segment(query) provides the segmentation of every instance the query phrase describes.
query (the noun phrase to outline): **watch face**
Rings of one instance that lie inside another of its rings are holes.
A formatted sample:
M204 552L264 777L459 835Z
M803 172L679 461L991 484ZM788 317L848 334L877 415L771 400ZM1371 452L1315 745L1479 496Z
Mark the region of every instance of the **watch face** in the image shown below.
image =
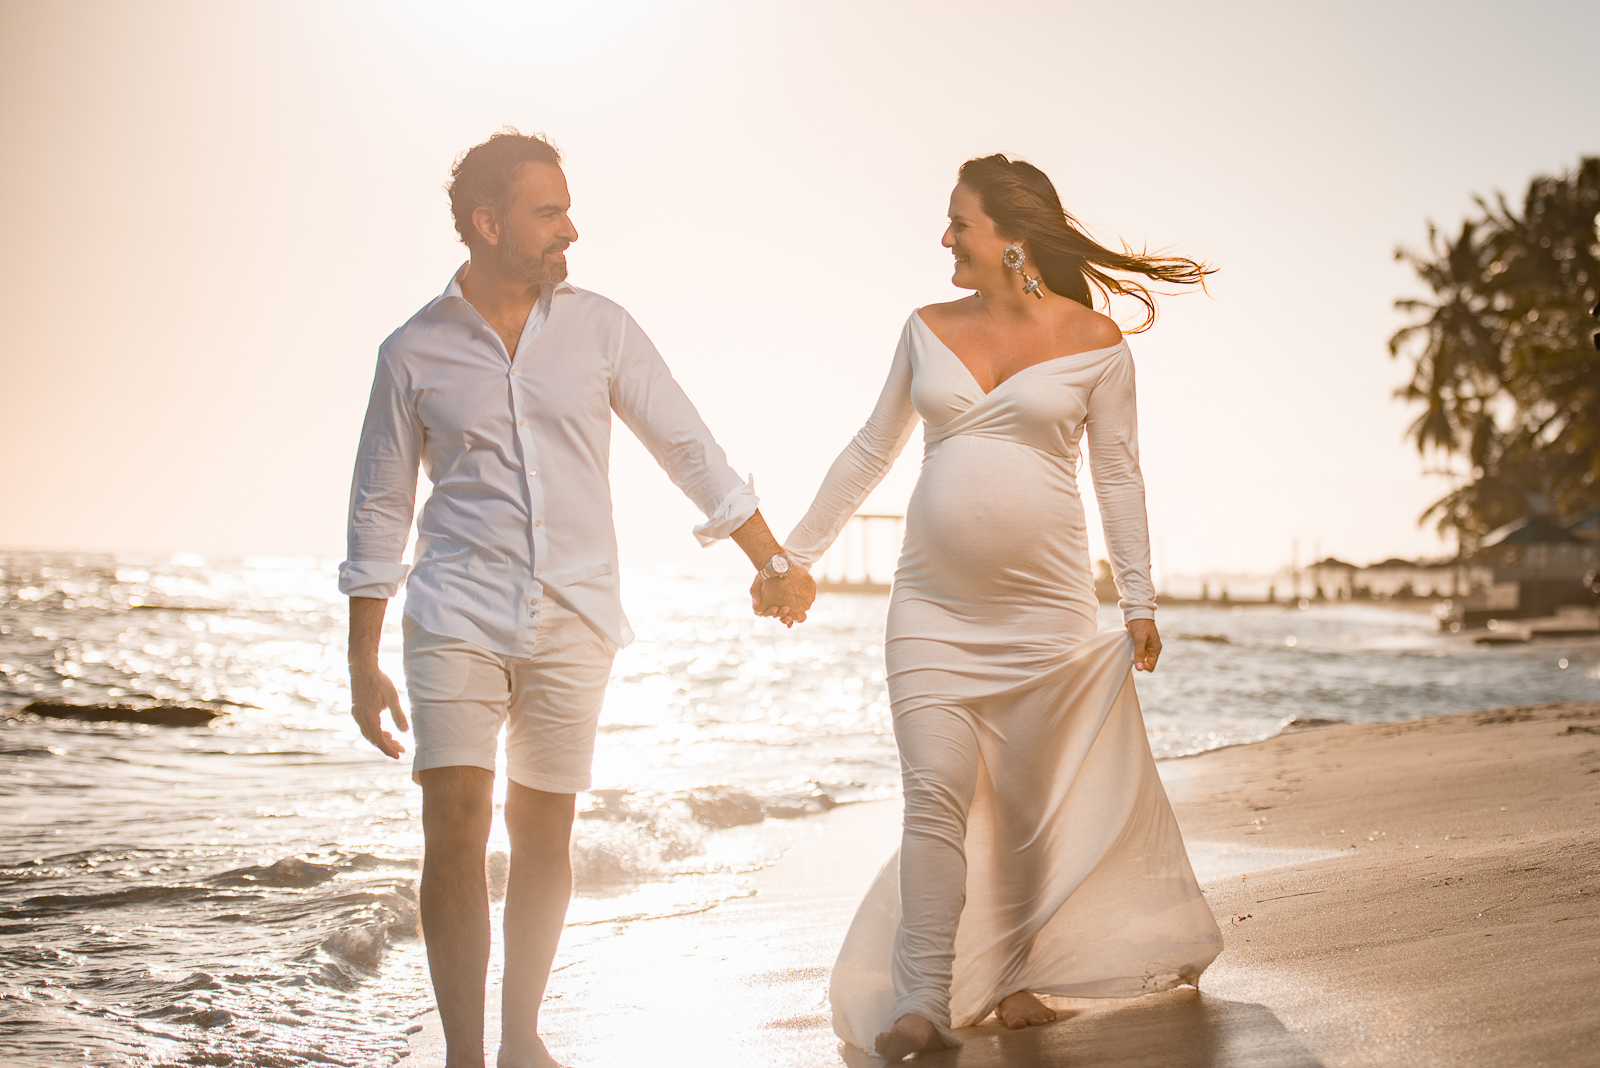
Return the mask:
M776 574L781 575L786 574L790 568L790 564L787 558L781 555L775 555L768 564Z

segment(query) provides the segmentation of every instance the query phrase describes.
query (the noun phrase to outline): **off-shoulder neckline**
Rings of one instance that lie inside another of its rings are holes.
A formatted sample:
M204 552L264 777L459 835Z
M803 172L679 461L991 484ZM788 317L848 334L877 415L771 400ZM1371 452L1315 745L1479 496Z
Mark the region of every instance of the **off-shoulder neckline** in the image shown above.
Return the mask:
M992 390L984 390L968 363L946 343L939 336L922 317L919 309L913 311L912 317L933 340L960 364L971 380L986 397L991 395L1007 383L1033 369L1062 361L1104 352L1109 352L1126 346L1126 337L1122 338L1113 345L1087 349L1050 358L1026 365L996 383Z

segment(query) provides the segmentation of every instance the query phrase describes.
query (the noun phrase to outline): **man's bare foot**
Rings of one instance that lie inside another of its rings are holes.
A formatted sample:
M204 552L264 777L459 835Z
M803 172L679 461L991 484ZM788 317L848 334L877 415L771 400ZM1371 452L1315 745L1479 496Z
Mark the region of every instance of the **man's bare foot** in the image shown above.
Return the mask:
M521 1041L514 1045L503 1042L497 1056L496 1068L564 1068L550 1054L539 1037L535 1036L530 1041Z
M1025 991L1019 991L1002 1000L995 1010L996 1015L1008 1028L1015 1029L1052 1022L1057 1018L1057 1014L1033 995Z
M878 1035L874 1043L876 1052L888 1062L898 1062L909 1056L940 1051L953 1047L941 1037L934 1025L922 1016L913 1013L903 1016L895 1022L891 1030Z

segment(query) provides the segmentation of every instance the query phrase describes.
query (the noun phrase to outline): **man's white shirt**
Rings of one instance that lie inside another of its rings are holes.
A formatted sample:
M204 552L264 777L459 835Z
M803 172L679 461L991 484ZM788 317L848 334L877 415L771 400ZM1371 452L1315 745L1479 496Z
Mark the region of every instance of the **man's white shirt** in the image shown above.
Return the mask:
M620 305L565 282L545 287L510 358L499 336L462 296L459 271L443 294L425 306L382 344L354 472L346 559L339 571L339 589L348 596L390 598L406 583L406 615L425 630L510 656L529 656L537 630L541 597L546 587L620 648L633 638L621 606L609 479L610 415L615 412L708 519L693 531L704 545L728 536L753 515L758 505L752 482L739 478L648 337ZM420 514L414 567L402 563L414 510L419 463L434 487Z

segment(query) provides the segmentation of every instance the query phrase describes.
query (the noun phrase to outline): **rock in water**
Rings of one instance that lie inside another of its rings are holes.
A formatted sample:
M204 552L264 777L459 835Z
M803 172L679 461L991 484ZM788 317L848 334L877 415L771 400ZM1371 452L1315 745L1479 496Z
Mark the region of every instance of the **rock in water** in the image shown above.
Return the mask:
M52 702L35 702L25 707L21 712L47 717L92 722L119 722L166 726L205 726L226 713L222 710L198 706L176 705L160 705L141 707L121 705L81 705Z

